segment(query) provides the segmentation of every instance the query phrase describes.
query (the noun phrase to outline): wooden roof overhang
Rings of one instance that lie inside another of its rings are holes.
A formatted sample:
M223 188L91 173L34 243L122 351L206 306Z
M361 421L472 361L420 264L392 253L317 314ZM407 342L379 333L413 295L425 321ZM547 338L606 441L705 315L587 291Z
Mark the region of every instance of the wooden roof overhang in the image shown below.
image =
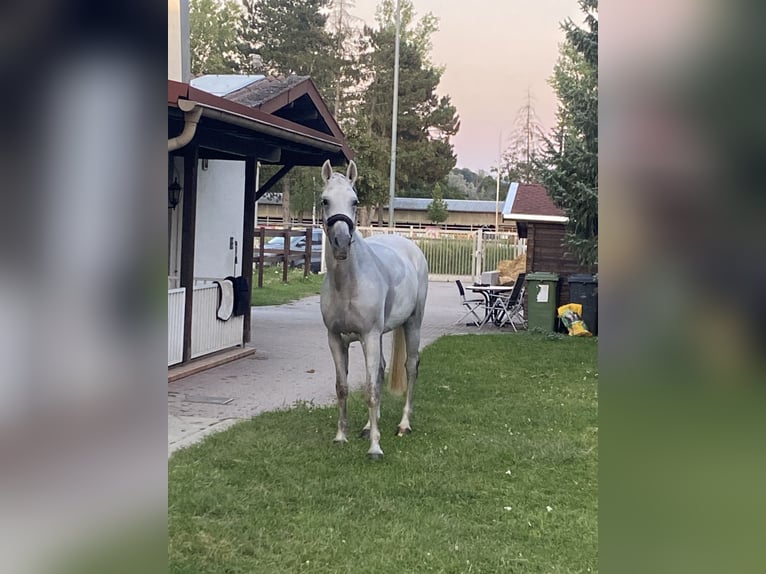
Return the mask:
M173 137L182 131L184 123L184 113L179 106L179 101L187 99L186 108L192 103L202 108L202 114L194 136L190 144L199 146L199 158L241 160L251 156L262 163L289 166L321 166L327 158L335 165L342 165L353 159L353 153L341 133L327 133L270 113L210 94L187 84L168 80L168 137ZM182 153L181 149L170 153Z

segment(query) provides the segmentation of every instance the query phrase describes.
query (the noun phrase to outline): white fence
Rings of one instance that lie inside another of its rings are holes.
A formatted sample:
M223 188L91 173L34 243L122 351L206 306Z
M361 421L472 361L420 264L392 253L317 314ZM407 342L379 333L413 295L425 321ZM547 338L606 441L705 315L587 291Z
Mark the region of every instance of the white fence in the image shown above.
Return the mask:
M473 231L457 231L434 228L418 229L393 229L382 227L364 227L359 230L366 237L379 234L396 233L414 240L424 253L428 262L431 280L453 280L459 278L465 280L478 281L483 271L496 270L499 261L513 259L526 252L526 240L519 239L516 233L496 233L479 230Z
M243 344L243 326L244 316L232 316L227 322L217 319L218 299L218 288L217 284L197 278L195 282L194 291L192 322L192 340L191 359ZM183 358L183 348L186 288L168 289L168 366L180 363Z
M183 346L183 337L185 309L185 288L176 288L168 291L168 366L182 362Z
M194 285L192 324L192 342L191 357L194 358L214 352L243 344L243 324L244 316L232 316L227 322L217 319L218 299L218 286L214 283L200 285Z

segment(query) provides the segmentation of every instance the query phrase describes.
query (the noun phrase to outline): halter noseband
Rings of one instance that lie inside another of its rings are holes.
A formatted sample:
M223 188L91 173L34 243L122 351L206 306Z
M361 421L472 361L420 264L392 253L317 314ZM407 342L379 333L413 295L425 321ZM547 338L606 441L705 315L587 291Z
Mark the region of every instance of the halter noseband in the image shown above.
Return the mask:
M350 234L353 234L355 227L353 220L344 214L335 214L326 219L326 225L329 230L335 223L340 221L345 223L348 225Z

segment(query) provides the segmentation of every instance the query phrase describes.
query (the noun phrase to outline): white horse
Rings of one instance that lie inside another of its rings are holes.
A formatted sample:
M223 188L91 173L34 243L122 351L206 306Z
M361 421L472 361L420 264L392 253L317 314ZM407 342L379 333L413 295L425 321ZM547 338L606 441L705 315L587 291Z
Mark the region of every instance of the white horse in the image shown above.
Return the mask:
M325 256L327 271L321 291L321 309L336 370L336 388L339 410L338 428L334 442L347 443L348 348L351 341L361 341L366 367L366 392L369 417L361 436L369 435L371 444L367 455L374 459L382 458L379 427L381 386L384 376L385 362L382 355L382 334L394 330L391 366L390 389L400 395L406 388L406 401L396 435L402 436L411 432L412 395L418 371L420 332L428 286L428 266L423 254L413 241L396 235L383 235L364 239L354 225L358 201L353 185L357 177L357 167L351 160L345 176L333 172L330 162L326 161L321 169L325 187L322 194L323 221L329 247Z

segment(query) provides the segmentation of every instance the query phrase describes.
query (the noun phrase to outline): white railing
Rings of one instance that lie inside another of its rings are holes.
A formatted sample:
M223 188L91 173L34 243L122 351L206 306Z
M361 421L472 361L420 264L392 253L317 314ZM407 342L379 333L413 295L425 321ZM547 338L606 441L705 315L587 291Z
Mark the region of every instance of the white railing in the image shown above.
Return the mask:
M505 232L497 234L480 230L469 231L446 230L435 228L416 229L392 229L384 227L364 227L359 230L366 237L374 235L396 233L414 240L419 246L425 255L429 265L429 279L450 281L456 279L478 281L483 271L496 269L500 260L513 259L526 252L526 240L519 240L516 233Z
M168 291L168 366L182 362L183 350L183 340L185 308L185 288L176 288Z
M192 323L192 342L191 357L194 358L214 352L243 344L243 324L244 316L232 316L227 322L217 319L218 299L218 286L214 283L195 285L194 289Z

